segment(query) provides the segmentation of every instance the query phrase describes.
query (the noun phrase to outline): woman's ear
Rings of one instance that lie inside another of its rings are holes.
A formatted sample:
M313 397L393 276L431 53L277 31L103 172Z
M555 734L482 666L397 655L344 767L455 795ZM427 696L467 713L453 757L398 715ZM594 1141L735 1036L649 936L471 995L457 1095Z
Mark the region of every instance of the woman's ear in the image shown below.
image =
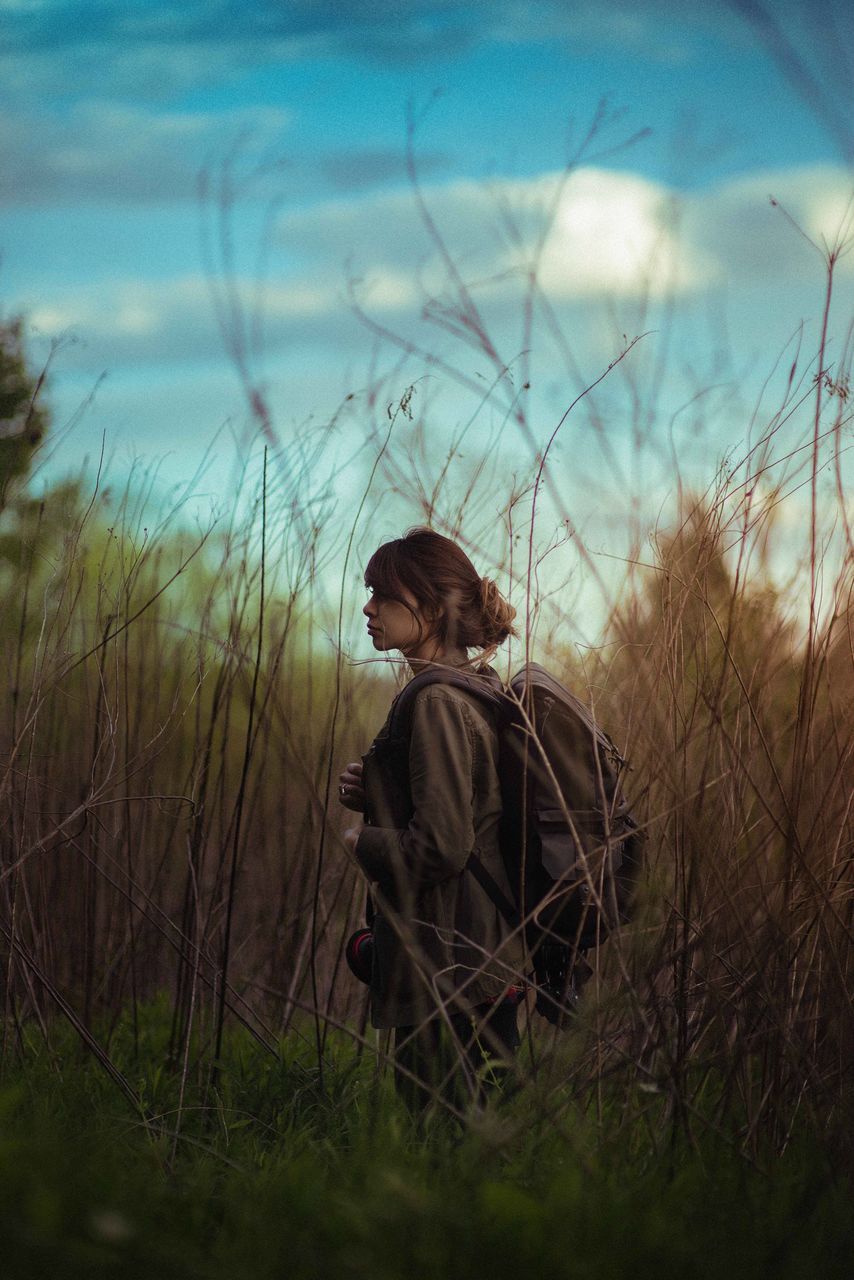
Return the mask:
M443 642L447 639L448 617L448 611L446 605L442 603L430 608L425 614L432 636L437 640L441 639Z

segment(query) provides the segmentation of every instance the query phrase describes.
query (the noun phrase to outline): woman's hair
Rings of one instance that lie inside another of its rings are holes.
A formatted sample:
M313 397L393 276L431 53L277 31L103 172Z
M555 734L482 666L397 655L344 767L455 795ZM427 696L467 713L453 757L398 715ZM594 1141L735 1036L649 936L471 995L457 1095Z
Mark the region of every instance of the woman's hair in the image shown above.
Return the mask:
M407 590L414 596L422 610L435 620L435 633L440 643L470 648L492 648L516 633L512 623L517 611L502 597L494 580L479 576L468 556L456 542L426 527L411 528L402 538L385 543L374 552L365 570L365 585L377 594L404 604L403 591Z

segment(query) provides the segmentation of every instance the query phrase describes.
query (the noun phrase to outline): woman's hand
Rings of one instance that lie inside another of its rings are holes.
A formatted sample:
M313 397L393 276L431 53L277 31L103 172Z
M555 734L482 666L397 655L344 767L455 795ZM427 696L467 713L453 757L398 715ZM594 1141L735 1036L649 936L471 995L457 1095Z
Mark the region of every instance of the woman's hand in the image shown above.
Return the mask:
M364 813L365 807L365 795L362 783L362 762L350 762L339 776L338 797L340 804L353 812Z

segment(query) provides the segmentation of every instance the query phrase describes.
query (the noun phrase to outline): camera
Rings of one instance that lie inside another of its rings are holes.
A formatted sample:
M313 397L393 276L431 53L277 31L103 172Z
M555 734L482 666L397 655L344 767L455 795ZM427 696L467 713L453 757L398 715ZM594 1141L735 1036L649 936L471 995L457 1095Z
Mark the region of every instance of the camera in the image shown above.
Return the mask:
M346 943L345 956L349 969L360 982L370 985L371 980L373 957L373 931L369 928L362 928L353 933Z

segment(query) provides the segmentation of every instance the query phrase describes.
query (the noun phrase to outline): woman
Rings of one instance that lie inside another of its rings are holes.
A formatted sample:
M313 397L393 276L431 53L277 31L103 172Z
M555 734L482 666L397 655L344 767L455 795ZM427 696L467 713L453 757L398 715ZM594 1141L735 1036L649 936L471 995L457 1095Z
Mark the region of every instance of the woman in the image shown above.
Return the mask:
M467 865L473 854L507 896L511 896L499 848L500 804L496 707L472 691L436 680L417 689L405 741L396 736L392 711L362 763L350 763L340 775L339 798L345 807L365 815L365 826L345 832L344 841L372 885L371 1015L375 1028L394 1028L398 1086L413 1105L422 1107L441 1090L457 1102L480 1095L498 1063L507 1063L518 1045L516 1016L523 956L521 944ZM500 691L502 685L485 660L512 633L515 611L500 595L494 581L479 576L467 555L455 542L429 529L417 528L378 549L368 563L364 581L372 594L363 611L375 650L400 650L412 671L464 668L471 680ZM477 665L470 660L468 650L481 650Z

